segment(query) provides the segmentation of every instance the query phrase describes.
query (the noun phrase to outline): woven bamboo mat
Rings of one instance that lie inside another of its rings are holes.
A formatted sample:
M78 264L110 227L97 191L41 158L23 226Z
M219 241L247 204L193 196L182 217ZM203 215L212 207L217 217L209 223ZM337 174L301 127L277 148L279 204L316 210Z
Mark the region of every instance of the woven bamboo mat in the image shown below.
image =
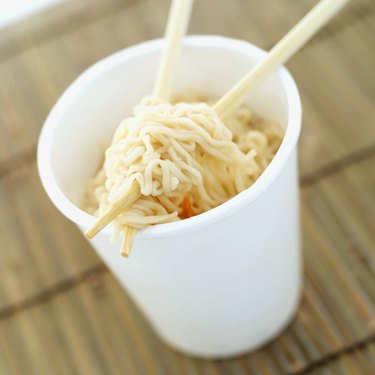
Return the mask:
M300 88L304 107L304 126L300 144L301 191L305 280L302 303L295 319L285 332L265 348L233 360L213 361L192 359L174 352L158 340L132 303L74 226L62 217L47 199L38 179L35 162L37 137L46 115L60 94L77 75L100 58L132 44L162 35L168 7L167 0L114 1L79 0L64 3L42 15L0 32L0 277L0 374L106 374L153 375L336 374L359 375L375 373L375 92L374 65L375 3L371 0L355 0L302 50L288 65ZM270 0L266 2L197 0L190 32L195 33L221 34L248 40L267 49L301 17L314 1Z

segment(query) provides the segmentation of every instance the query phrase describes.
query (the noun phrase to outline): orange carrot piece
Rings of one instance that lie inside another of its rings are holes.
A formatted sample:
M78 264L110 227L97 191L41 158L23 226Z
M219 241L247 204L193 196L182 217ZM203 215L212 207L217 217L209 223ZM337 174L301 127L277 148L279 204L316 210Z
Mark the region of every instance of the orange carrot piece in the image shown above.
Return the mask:
M194 214L191 203L189 197L190 196L185 196L181 206L182 208L182 213L180 214L181 218L185 219L194 216Z

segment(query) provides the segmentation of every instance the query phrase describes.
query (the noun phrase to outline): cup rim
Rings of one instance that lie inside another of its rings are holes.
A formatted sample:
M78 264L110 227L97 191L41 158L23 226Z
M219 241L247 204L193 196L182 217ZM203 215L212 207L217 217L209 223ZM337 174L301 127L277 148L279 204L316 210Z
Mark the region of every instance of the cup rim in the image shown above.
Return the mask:
M288 119L285 135L278 151L271 162L254 184L226 202L217 207L196 216L184 220L152 226L139 230L137 234L137 240L170 237L185 234L213 224L231 216L240 210L247 204L257 199L272 183L276 179L295 147L300 134L302 110L299 93L294 80L291 75L285 67L281 67L275 72L279 75L287 99ZM90 228L97 218L87 213L78 207L65 196L55 180L50 156L54 130L60 122L59 118L66 112L75 99L90 82L108 70L124 62L162 49L164 41L160 38L141 43L121 50L95 63L74 80L57 101L46 119L40 134L37 153L37 165L42 184L52 202L69 219L84 228ZM183 46L198 48L214 47L261 59L268 53L246 41L214 35L195 35L184 38ZM111 232L110 225L101 231L109 236Z

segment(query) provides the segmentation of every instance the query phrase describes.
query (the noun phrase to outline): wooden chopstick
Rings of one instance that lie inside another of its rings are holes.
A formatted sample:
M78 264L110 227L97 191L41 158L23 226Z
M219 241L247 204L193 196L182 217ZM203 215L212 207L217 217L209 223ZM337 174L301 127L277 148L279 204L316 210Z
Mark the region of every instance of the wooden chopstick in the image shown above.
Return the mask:
M194 0L173 0L171 6L168 19L165 36L166 41L166 45L162 53L156 80L153 96L158 99L167 101L169 100L175 68L180 50L182 39L186 32L189 21ZM127 191L107 208L90 229L84 233L88 238L92 238L106 226L111 222L128 207L141 197L140 187L135 181L129 190ZM128 226L124 227L125 252L132 244L135 233L135 228L130 237L129 233L131 232Z
M293 55L321 28L350 0L322 0L285 35L271 50L263 61L262 61L252 69L236 84L214 105L214 109L220 117L226 117L236 109L241 104L244 97L253 87L278 67L284 63Z

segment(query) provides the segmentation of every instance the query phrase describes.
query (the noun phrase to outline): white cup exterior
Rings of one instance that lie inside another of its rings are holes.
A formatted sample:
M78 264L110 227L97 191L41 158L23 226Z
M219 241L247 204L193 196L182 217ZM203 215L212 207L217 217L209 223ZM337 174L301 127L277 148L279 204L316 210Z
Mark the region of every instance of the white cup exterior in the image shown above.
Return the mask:
M263 345L277 335L291 319L298 305L301 283L299 229L297 153L296 147L301 125L301 104L295 83L285 68L281 68L251 93L246 102L259 115L277 121L285 127L286 131L281 147L271 164L253 186L217 208L187 220L151 227L138 232L130 258L124 259L119 256L119 244L110 244L110 228L105 229L90 241L96 251L138 305L161 338L175 348L189 354L202 357L227 357L240 354ZM89 178L99 166L104 141L108 143L115 128L122 119L130 115L132 107L145 95L152 92L158 58L163 45L163 40L153 40L118 52L92 66L72 83L53 108L44 125L38 145L38 166L41 179L47 194L60 211L85 231L96 219L80 209L79 203ZM185 39L175 80L175 93L192 90L219 97L253 65L265 56L265 52L247 42L215 36L193 36Z

